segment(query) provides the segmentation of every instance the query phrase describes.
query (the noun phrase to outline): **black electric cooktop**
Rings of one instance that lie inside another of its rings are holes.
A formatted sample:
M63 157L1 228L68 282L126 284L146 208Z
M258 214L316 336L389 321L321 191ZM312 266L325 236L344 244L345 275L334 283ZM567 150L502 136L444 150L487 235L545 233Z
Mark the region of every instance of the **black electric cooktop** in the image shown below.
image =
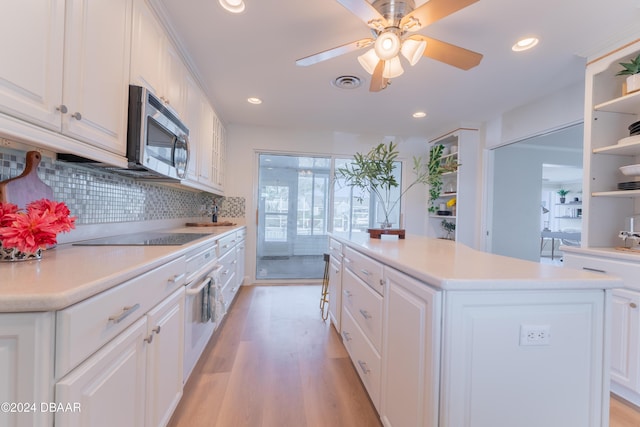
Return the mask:
M153 232L143 232L131 234L114 236L83 241L72 243L76 246L179 246L201 238L210 236L210 234L188 233L175 233Z

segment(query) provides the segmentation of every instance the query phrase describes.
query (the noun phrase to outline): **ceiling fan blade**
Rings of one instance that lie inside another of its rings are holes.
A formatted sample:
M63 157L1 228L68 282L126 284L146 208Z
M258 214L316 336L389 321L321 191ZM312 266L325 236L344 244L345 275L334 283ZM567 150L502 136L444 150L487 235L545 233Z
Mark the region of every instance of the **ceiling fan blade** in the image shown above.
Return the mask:
M378 92L386 88L388 84L388 79L384 78L383 74L385 62L384 60L380 60L377 65L371 79L370 90L372 92Z
M423 56L428 57L464 70L468 70L478 65L482 59L483 55L473 51L435 39L420 35L412 35L410 39L423 40L427 43Z
M386 26L386 20L370 3L365 0L336 0L352 13L362 20L367 26L372 21L380 20L383 26Z
M480 0L429 0L428 2L417 8L410 13L401 20L400 28L402 28L413 19L417 19L420 23L417 25L409 26L408 31L416 31L437 21Z
M369 46L375 41L370 38L366 38L339 46L334 48L311 55L297 60L295 65L302 66L307 66L339 56Z

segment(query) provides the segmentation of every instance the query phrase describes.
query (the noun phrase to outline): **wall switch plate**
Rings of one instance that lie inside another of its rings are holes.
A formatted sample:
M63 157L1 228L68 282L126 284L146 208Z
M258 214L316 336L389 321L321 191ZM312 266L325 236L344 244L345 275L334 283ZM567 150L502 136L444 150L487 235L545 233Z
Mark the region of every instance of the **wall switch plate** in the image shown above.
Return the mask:
M519 342L520 346L539 346L550 345L550 340L551 336L550 329L550 325L520 325L520 340Z

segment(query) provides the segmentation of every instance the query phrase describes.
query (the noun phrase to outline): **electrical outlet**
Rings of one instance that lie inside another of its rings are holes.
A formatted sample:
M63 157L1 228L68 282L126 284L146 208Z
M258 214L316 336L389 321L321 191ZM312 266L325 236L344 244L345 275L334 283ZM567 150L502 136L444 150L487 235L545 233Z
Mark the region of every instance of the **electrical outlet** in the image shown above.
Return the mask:
M550 340L551 336L550 329L550 325L520 325L520 346L535 346L550 345Z

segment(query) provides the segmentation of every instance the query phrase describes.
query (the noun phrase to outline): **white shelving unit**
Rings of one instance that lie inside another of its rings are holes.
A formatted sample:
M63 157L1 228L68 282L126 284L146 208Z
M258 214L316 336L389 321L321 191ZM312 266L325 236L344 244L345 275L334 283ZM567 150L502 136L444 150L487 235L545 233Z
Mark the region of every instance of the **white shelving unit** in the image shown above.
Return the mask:
M622 67L618 64L636 56L640 50L640 42L636 42L589 65L586 75L585 108L585 152L584 157L585 177L584 182L585 196L584 201L584 221L582 247L611 247L620 246L623 242L617 237L619 231L628 228L629 218L640 214L640 190L618 190L618 183L640 180L640 177L626 176L619 171L618 167L640 163L640 142L618 143L629 136L628 126L640 119L640 92L623 95L624 76L615 76Z
M445 146L447 154L442 156L442 162L455 161L460 165L456 172L449 172L442 175L443 186L440 196L436 203L436 208L441 204L445 204L452 199L457 199L454 207L445 209L451 211L451 215L439 215L435 212L428 212L427 236L441 238L447 235L441 224L443 220L455 222L456 228L453 236L455 240L472 247L477 247L476 232L479 226L479 219L477 213L477 194L480 194L478 187L479 179L477 179L479 159L479 135L478 129L460 128L429 141L428 148L440 144Z

